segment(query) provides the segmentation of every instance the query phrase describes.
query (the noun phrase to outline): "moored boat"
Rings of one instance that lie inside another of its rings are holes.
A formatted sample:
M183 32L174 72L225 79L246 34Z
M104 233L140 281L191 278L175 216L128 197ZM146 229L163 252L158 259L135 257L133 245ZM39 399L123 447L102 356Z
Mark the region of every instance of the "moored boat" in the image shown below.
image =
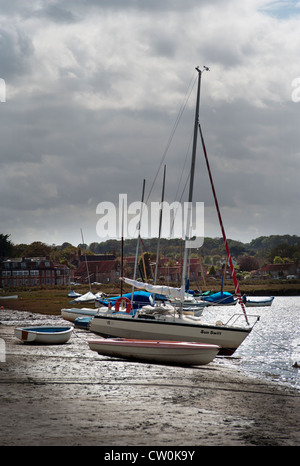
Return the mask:
M202 296L201 299L207 303L207 304L217 306L225 306L234 305L237 303L237 299L230 293L221 291L221 292L214 293L207 296Z
M97 340L89 340L88 343L91 350L98 352L98 354L114 357L160 363L168 363L180 365L205 365L209 363L216 357L219 350L219 346L197 343L193 342L148 340L122 339L99 339Z
M249 299L247 296L244 301L245 306L248 307L258 307L271 306L273 302L274 298L275 297L269 297L258 299Z
M94 303L97 298L99 295L97 296L93 293L90 291L82 295L81 295L75 298L74 301L74 302L79 303Z
M73 290L70 292L69 292L67 296L69 297L67 298L78 298L83 295L79 293L78 293Z
M0 301L3 300L5 300L18 299L18 295L17 295L1 296L0 294Z
M90 331L105 337L131 338L152 340L154 339L172 341L185 341L201 343L212 344L219 346L219 354L228 356L233 354L239 346L249 334L254 326L246 327L227 324L223 325L218 322L214 324L205 323L200 318L193 316L175 314L171 311L163 314L160 309L157 313L142 309L133 316L113 314L98 314L93 317L90 324ZM244 317L239 313L239 317Z
M189 194L188 202L191 207L193 200L193 190L197 141L198 130L199 130L204 154L221 229L224 243L237 298L243 312L247 327L232 325L228 322L224 325L205 323L196 315L184 315L183 308L186 286L187 261L190 247L189 234L192 228L191 221L192 215L187 215L185 230L185 245L182 269L181 288L176 289L168 286L159 286L147 284L143 284L143 289L149 292L163 294L170 299L180 301L179 307L170 311L162 306L158 309L148 310L137 310L135 315L121 315L114 313L104 315L96 314L91 322L90 330L103 336L127 338L168 340L166 341L185 341L212 344L219 346L219 354L226 355L231 355L251 332L250 324L241 295L240 290L226 236L210 168L199 118L200 85L202 72L197 66L198 80L192 158L191 162ZM128 279L122 278L127 283L131 282L134 287L141 288L141 284ZM235 299L230 298L235 304Z
M75 327L78 328L82 329L89 330L91 319L92 321L92 316L88 316L86 317L80 316L82 317L77 317L74 322Z
M110 306L114 306L121 298L125 298L129 299L132 303L132 308L137 309L144 305L150 304L153 302L153 298L160 301L166 301L166 297L162 295L156 295L149 292L143 291L138 290L133 292L128 293L117 296L109 297L102 298L102 297L97 298L97 302L98 302L103 306L109 307Z
M26 343L53 344L62 344L67 342L71 337L73 330L73 326L40 326L36 327L22 327L14 329L15 336L22 341Z
M67 309L61 309L61 314L62 318L70 322L74 322L76 318L81 317L94 316L97 314L98 310L97 308L71 308Z

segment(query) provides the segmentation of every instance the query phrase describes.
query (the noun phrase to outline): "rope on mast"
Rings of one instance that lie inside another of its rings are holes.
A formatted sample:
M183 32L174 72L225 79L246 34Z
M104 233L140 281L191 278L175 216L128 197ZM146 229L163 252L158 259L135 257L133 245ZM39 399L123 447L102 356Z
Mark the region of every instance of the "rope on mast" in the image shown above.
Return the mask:
M198 123L202 145L207 167L211 185L216 207L223 238L225 246L229 264L230 265L231 273L234 282L235 288L235 292L238 298L239 304L241 305L247 324L249 325L248 317L247 316L245 306L243 302L240 290L239 285L235 272L230 252L221 215L215 189L208 159L207 154L206 148L204 140L200 123Z

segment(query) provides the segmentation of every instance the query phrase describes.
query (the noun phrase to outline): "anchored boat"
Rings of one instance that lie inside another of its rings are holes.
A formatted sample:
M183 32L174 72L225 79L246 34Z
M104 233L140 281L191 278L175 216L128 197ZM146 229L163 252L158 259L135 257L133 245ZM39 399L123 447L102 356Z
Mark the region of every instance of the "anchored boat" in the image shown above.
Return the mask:
M274 298L275 297L269 297L258 299L250 299L247 297L246 299L245 297L244 303L246 307L260 307L271 306L273 302Z

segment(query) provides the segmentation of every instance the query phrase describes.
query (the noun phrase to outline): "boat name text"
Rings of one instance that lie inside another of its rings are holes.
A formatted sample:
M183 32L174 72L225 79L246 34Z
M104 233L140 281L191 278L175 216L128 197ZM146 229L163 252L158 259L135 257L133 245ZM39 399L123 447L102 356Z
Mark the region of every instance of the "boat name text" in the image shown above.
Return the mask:
M200 333L203 334L217 335L221 335L223 333L220 331L211 330L209 331L210 330L205 330L201 329Z

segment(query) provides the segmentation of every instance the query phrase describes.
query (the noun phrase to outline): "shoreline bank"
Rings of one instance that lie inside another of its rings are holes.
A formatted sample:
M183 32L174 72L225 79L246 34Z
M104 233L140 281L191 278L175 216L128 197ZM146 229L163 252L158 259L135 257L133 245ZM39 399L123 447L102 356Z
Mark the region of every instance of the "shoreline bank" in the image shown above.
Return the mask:
M40 325L51 322L62 323L59 317L13 311L0 311L0 337L5 343L6 360L0 364L1 427L0 432L0 444L14 446L28 445L61 446L114 446L145 446L152 445L169 446L173 445L210 446L297 446L300 440L300 422L299 418L300 394L294 390L248 376L225 365L223 358L218 358L208 365L200 367L182 367L123 361L102 356L89 350L87 340L92 334L77 329L68 344L55 346L41 346L25 345L14 338L14 327L18 325Z
M52 287L46 288L40 287L38 288L31 288L18 290L16 289L6 290L2 295L18 295L18 299L1 299L0 293L0 308L14 309L20 311L24 311L49 315L60 315L61 308L80 307L94 307L94 304L87 304L83 305L71 303L73 300L66 295L71 291L69 287L59 287L61 288ZM241 286L241 293L250 297L265 296L300 296L300 283L275 283L243 284ZM120 288L108 286L106 287L97 287L91 290L95 293L102 291L113 296L118 296L120 293ZM216 282L209 284L205 287L203 287L203 291L211 290L220 291L220 284ZM230 285L226 283L223 288L230 293L234 294L234 288ZM75 288L78 292L83 294L87 292L88 287L81 286ZM132 291L129 287L123 290L124 293Z

